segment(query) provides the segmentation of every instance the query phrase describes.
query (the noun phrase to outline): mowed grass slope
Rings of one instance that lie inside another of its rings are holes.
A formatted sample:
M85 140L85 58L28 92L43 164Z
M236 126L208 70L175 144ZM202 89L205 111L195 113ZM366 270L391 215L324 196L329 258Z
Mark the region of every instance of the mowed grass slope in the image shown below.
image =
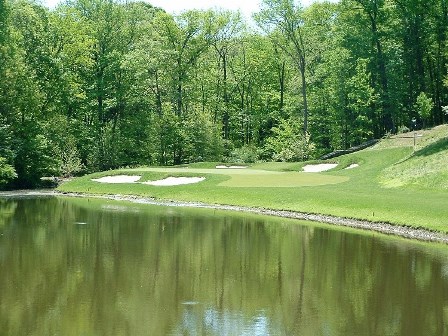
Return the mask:
M405 158L398 163L387 168L381 175L381 182L386 187L412 187L415 189L429 188L430 189L448 190L448 127L444 125L435 128L429 131L417 132L417 145L413 154ZM408 134L408 138L413 136L413 134Z
M259 163L245 169L215 169L216 163L193 164L186 167L165 168L159 167L146 167L103 172L85 176L63 184L59 189L66 192L82 192L98 194L112 194L133 195L183 201L195 201L216 204L227 204L299 211L387 222L448 232L448 192L445 174L448 164L448 151L445 135L448 135L448 126L443 126L430 131L420 132L423 136L418 138L418 144L415 153L413 147L413 134L405 134L381 141L378 145L362 151L332 159L331 163L339 163L336 168L327 172L317 173L305 173L300 170L306 163ZM140 181L152 181L171 176L205 176L205 181L195 184L175 186L153 186L136 183L132 184L107 184L90 181L101 176L122 175L142 175ZM423 165L428 173L416 174L415 171L423 171L418 165ZM352 169L343 169L356 162L360 166ZM433 164L437 164L437 170L431 168Z

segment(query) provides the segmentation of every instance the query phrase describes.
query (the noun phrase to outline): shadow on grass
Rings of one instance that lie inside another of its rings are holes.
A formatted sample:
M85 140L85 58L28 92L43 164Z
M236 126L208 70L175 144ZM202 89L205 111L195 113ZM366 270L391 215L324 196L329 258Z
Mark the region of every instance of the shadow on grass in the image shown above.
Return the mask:
M448 137L439 140L417 151L412 155L416 157L423 156L429 156L445 150L448 150Z

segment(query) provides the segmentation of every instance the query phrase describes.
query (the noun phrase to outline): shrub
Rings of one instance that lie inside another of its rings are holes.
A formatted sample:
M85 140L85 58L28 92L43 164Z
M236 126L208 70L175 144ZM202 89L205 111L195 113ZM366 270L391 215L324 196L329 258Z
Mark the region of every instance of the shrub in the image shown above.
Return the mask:
M398 134L406 133L410 131L410 129L406 126L403 125L399 126L397 130Z
M279 126L272 129L273 135L267 139L266 151L272 153L272 159L276 161L292 162L293 161L301 161L307 159L315 149L315 146L310 142L310 138L308 134L304 135L301 128L301 124L298 120L291 118L280 122Z
M229 162L238 163L253 163L257 161L258 159L258 152L256 147L251 145L245 145L245 146L235 149L231 152L230 156L227 161Z
M431 98L427 96L424 92L421 92L417 98L414 107L417 112L424 122L428 120L431 116L431 112L434 106L434 104Z
M0 189L5 187L11 181L16 178L17 178L17 175L13 166L7 163L6 159L2 157L0 157Z

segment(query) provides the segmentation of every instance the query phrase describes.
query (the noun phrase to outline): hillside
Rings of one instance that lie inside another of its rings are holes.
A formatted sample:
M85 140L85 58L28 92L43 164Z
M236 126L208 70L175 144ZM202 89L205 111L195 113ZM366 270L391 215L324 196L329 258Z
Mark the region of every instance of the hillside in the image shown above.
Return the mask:
M397 163L385 169L381 176L381 183L386 187L403 187L426 188L448 190L448 125L442 125L432 129L417 132L416 147L412 154L404 158ZM384 141L378 146L383 147L401 146L412 145L414 134L413 132L395 136L388 140Z

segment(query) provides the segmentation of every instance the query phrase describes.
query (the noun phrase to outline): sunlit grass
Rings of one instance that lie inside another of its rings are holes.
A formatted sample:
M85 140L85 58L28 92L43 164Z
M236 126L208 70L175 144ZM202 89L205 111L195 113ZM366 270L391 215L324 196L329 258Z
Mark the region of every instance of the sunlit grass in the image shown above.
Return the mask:
M393 188L402 187L425 188L440 190L448 190L448 128L442 127L438 127L434 132L429 134L428 139L421 140L425 146L421 144L416 148L416 150L399 162L389 167L383 171L380 177L381 183L386 187Z
M276 188L295 187L314 186L341 183L347 181L350 177L342 176L338 176L326 175L318 173L289 172L287 173L283 173L276 175L266 175L262 177L259 175L234 175L230 177L232 178L219 184L219 186L234 187L242 188L245 187L259 188L268 187Z
M244 169L215 169L216 163L204 163L175 168L147 167L119 170L94 174L76 179L61 186L60 191L83 192L98 194L111 194L134 195L162 199L236 205L290 210L388 222L448 232L448 195L443 186L448 176L444 169L447 155L441 131L437 137L427 130L424 138L418 140L426 145L420 145L414 154L412 146L400 146L403 139L389 139L387 144L381 144L369 149L330 160L339 164L336 168L324 173L301 173L301 168L307 163L258 163ZM171 176L204 176L206 180L196 184L160 187L140 184L107 184L90 181L93 178L117 174L141 175L141 181L156 180ZM426 167L425 173L418 175L415 171L419 169L419 162L431 162ZM406 177L412 175L415 179L410 183L397 183ZM360 165L353 169L343 169L355 163ZM433 165L437 167L432 174L429 170Z

